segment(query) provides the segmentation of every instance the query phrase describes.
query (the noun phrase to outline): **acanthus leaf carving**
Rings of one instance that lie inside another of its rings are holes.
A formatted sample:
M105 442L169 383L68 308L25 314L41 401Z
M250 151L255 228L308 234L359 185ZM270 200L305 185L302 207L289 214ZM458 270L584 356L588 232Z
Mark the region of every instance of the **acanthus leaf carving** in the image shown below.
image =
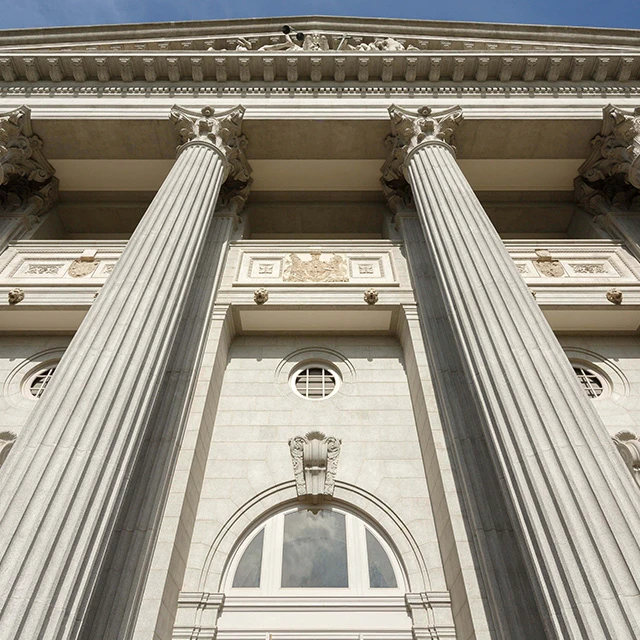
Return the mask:
M421 145L432 143L445 145L455 152L454 139L455 130L463 118L462 109L456 106L437 113L425 106L414 112L392 105L389 109L391 124L391 134L384 140L391 151L381 170L382 174L381 179L382 188L389 207L394 214L403 209L411 206L412 202L411 192L406 175L406 162L409 154Z
M247 145L247 138L241 131L245 109L241 106L218 113L210 106L203 107L200 112L188 110L176 105L172 108L170 116L178 131L181 145L178 152L190 144L198 143L213 145L219 150L226 160L226 170L225 181L221 187L218 203L218 211L238 215L246 203L252 182L251 169L244 152Z
M54 176L54 169L42 154L42 140L33 133L29 107L23 106L13 111L0 115L0 211L14 215L37 216L46 212L56 203L58 194L58 180Z
M341 444L341 440L317 431L308 432L305 436L297 436L289 440L289 445L298 497L303 500L308 498L314 505L333 496Z
M612 210L621 211L640 210L640 107L631 112L608 104L603 110L602 131L591 140L591 154L579 169L579 176L575 182L576 201L594 214L605 213Z

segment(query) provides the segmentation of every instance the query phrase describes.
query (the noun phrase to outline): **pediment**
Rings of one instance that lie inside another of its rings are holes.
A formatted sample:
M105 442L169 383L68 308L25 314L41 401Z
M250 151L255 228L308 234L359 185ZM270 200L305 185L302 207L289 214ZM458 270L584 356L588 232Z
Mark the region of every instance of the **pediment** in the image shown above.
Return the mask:
M640 40L638 31L376 19L297 17L283 18L62 28L0 32L0 79L6 82L52 83L73 82L124 83L203 82L253 84L277 86L287 83L327 83L369 85L401 82L419 85L426 83L559 83L628 83L640 80Z
M321 52L338 51L342 53L377 52L472 53L582 52L638 52L640 48L639 32L632 30L548 27L522 25L459 23L450 22L378 19L292 17L286 18L162 23L8 31L0 32L0 51L43 52L124 52L180 54L215 52L267 52L276 54L297 51ZM292 29L288 36L282 32L286 24Z

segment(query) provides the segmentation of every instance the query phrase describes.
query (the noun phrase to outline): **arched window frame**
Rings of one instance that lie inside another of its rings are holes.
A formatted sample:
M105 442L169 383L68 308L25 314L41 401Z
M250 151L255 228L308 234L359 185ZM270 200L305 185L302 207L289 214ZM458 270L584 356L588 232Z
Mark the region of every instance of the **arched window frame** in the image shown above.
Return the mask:
M390 545L375 527L360 516L341 506L335 505L326 505L310 507L310 505L290 505L290 506L266 517L256 524L237 547L230 561L223 584L225 593L229 596L265 596L276 597L307 596L319 593L325 596L369 596L394 595L405 593L407 589L407 584L403 570L395 552ZM287 514L303 509L330 509L345 516L348 575L348 587L341 588L323 587L307 587L281 588L284 533L284 519ZM260 587L233 587L233 582L238 565L248 547L261 530L265 531L263 545ZM397 586L392 588L370 587L366 531L370 532L380 544L392 566Z

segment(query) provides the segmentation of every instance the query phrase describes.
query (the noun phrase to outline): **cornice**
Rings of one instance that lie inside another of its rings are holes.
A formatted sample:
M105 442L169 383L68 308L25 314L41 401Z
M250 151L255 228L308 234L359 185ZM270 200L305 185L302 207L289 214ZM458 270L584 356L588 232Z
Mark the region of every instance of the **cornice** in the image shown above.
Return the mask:
M113 82L172 82L216 83L219 87L233 81L248 85L258 82L267 84L308 82L311 86L381 83L403 82L407 87L446 82L461 84L470 82L507 84L511 82L534 83L617 83L624 84L640 80L640 55L613 53L604 55L586 51L574 53L548 51L532 52L427 52L415 51L311 51L257 52L250 51L144 52L123 51L95 52L0 53L0 85L26 82L32 85L70 81L80 85L93 81L105 85Z
M596 46L627 46L638 47L638 30L626 29L539 25L505 24L473 22L375 18L364 18L312 15L267 18L128 24L5 30L0 32L0 46L66 43L84 43L97 40L112 41L127 39L189 39L201 37L229 37L251 33L279 32L283 24L291 24L306 31L334 31L339 33L368 32L379 35L391 35L449 39L462 38L497 40L515 39L544 44L550 43L571 45L592 44Z

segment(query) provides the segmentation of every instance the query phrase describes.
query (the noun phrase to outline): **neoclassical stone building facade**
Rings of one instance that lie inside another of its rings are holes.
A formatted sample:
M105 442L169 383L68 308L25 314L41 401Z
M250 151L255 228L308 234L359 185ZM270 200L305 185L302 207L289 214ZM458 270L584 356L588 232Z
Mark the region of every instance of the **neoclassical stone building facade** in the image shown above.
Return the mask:
M8 640L219 640L632 639L640 637L640 41L635 31L457 23L300 17L280 19L0 31L0 635Z

